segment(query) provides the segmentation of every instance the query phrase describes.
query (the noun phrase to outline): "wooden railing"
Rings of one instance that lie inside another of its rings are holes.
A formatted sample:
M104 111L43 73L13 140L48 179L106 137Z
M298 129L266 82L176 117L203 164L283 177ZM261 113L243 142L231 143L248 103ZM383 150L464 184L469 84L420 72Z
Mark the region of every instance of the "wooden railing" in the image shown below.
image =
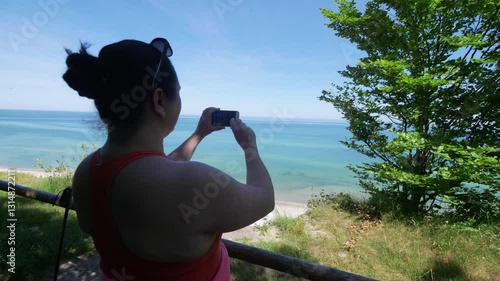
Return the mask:
M280 271L299 277L311 280L340 281L346 280L355 281L368 281L373 279L314 263L294 258L243 244L226 239L222 239L228 251L230 257L254 264ZM59 206L60 207L65 207L65 203L60 201L62 196L16 184L15 189L16 195ZM0 190L8 191L8 182L0 179ZM69 209L75 210L71 201L69 205Z

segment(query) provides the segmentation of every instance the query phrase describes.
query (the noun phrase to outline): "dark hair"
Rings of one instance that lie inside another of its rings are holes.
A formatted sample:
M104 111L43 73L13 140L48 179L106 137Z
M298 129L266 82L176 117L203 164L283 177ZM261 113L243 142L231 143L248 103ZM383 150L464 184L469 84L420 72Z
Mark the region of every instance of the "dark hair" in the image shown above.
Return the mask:
M149 44L135 40L125 40L102 47L97 58L86 51L91 46L87 43L81 43L79 53L73 53L70 49L65 49L68 55L66 62L68 68L63 77L67 84L81 96L93 99L100 117L108 126L122 124L131 125L139 119L143 109L142 102L149 99L153 90L159 87L164 91L169 99L176 97L175 91L178 81L175 69L167 57L160 68L160 72L169 74L162 76L153 83L153 76L161 56L161 52ZM122 102L123 97L138 97L137 92L142 95L133 100L134 106ZM118 107L124 106L129 108Z

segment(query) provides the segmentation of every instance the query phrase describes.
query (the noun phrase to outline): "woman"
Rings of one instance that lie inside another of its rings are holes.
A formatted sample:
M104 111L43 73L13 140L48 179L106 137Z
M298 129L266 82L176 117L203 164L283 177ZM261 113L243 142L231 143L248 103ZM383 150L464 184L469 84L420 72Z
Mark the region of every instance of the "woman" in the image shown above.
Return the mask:
M92 236L95 246L101 257L100 266L102 280L229 280L229 261L227 251L220 239L223 232L230 232L246 226L263 217L274 209L274 192L271 178L259 155L254 132L240 120L232 119L230 125L236 140L244 151L247 170L246 184L237 181L220 170L198 162L189 161L201 140L211 133L224 128L211 126L211 115L217 108L207 108L203 113L195 132L171 154L165 155L163 140L174 129L181 109L180 88L176 73L168 57L173 53L166 39L158 38L149 43L133 40L126 40L105 46L96 58L87 52L88 45L82 44L79 54L68 51L66 63L68 68L62 79L80 95L94 100L100 116L108 128L107 140L101 148L82 161L75 172L73 183L75 208L81 229Z

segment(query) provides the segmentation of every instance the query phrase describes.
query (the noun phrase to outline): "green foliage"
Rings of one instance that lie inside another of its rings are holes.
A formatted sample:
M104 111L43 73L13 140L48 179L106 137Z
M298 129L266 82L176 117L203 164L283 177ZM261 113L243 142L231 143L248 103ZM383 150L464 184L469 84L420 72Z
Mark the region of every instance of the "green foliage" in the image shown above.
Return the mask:
M267 221L260 225L255 225L254 228L256 230L263 236L268 232L271 227L277 227L280 237L284 235L287 236L305 236L305 224L303 220L299 218L293 218L275 211L277 216L271 220Z
M308 207L313 209L322 206L327 206L335 210L347 212L358 216L363 219L378 219L382 216L375 204L370 201L359 199L353 198L350 194L341 192L339 193L327 193L323 190L318 194L313 194L311 198L307 203Z
M323 91L319 99L333 104L347 119L352 137L343 142L346 146L372 158L374 162L348 167L356 173L361 186L371 194L371 203L383 211L394 211L405 215L432 214L443 209L458 220L491 221L500 219L499 205L500 189L500 132L499 128L500 80L500 4L495 0L453 1L425 0L410 1L394 0L373 0L368 2L363 12L356 7L355 1L335 0L339 11L320 10L330 23L326 25L336 31L336 35L351 40L365 55L355 66L351 65L339 72L345 79L344 84L333 84L335 91Z
M284 234L282 235L300 236L305 235L305 225L304 221L300 218L295 218L289 217L285 215L279 215L273 220L273 224L281 231L279 232Z
M16 226L16 274L8 273L7 257L9 247L0 246L0 280L11 281L29 281L48 280L48 274L52 279L52 272L57 258L59 241L61 233L64 212L63 208L30 199L17 196L15 200L16 204L16 216L18 220ZM81 231L75 213L69 212L64 244L63 259L73 258L94 250L92 238ZM15 172L16 183L22 185L49 192L56 193L64 189L69 184L63 176L54 175L46 178L38 178L32 175ZM7 193L0 191L0 213L7 214ZM8 231L0 231L0 241L7 241ZM5 230L8 222L4 218L0 222L0 227ZM7 180L8 174L0 171L0 179Z
M258 234L261 236L265 236L269 230L272 225L271 224L269 221L266 221L259 225L259 224L254 225L254 230L255 230L260 233Z
M48 176L44 181L40 181L40 186L35 187L43 190L54 193L58 193L66 187L71 185L73 177L74 170L70 166L66 157L63 155L60 160L56 160L57 166L46 165L40 160L42 159L37 159L37 163L33 167L43 170ZM76 155L70 156L70 161L81 161L87 157L90 153L97 149L95 144L89 145L82 143L80 147L81 147L81 151Z
M249 241L245 243L261 248L315 262L338 269L351 272L378 280L497 280L500 273L500 269L497 265L500 257L500 244L499 227L495 224L473 224L469 222L453 222L437 217L428 217L418 220L414 218L384 217L380 220L360 217L356 212L348 211L353 206L362 206L370 202L361 201L346 194L328 194L323 192L309 200L315 204L306 214L297 218L304 220L305 232L283 232L277 229L280 234L278 240L273 239L256 242ZM272 272L265 274L263 268L248 264L231 265L233 280L294 280L289 277L282 279L276 278Z
M44 280L48 270L51 272L56 261L58 245L61 233L64 209L30 199L17 196L16 201L16 215L19 219L16 229L16 274L10 274L6 271L8 267L6 258L8 247L0 247L0 280L21 280L25 281L38 280ZM54 167L45 165L39 158L34 167L42 169L48 177L40 178L21 172L16 172L15 178L17 184L28 186L40 190L56 194L72 184L73 171L68 164L67 158L63 156ZM75 213L70 211L68 218L63 253L63 258L68 259L94 250L92 238L81 231ZM82 160L97 148L93 145L82 144L80 153L70 157L71 161ZM0 213L7 213L7 193L0 192L0 207ZM4 241L9 233L0 231L0 240ZM6 229L6 220L1 220L0 227ZM0 173L0 179L7 179L7 173Z

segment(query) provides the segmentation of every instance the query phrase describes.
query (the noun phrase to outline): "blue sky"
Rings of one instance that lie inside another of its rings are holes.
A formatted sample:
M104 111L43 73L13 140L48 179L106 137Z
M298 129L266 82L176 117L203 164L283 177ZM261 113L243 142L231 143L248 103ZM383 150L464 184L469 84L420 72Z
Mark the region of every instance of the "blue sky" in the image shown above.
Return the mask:
M324 25L329 21L320 14L319 8L337 9L332 0L261 1L255 0L141 0L111 1L42 0L38 1L4 1L0 13L0 28L3 38L0 42L0 109L21 109L87 111L95 111L92 101L81 97L67 86L61 77L65 70L65 46L76 51L80 40L92 43L90 52L96 56L103 46L124 39L135 39L148 42L157 37L165 37L171 43L174 53L171 59L177 71L181 83L182 115L199 115L204 108L211 106L240 111L240 116L258 116L271 117L279 114L294 118L337 119L342 118L332 105L318 100L322 90L331 88L331 84L342 81L337 71L345 68L346 64L353 64L363 54L345 39L337 38L332 30Z

